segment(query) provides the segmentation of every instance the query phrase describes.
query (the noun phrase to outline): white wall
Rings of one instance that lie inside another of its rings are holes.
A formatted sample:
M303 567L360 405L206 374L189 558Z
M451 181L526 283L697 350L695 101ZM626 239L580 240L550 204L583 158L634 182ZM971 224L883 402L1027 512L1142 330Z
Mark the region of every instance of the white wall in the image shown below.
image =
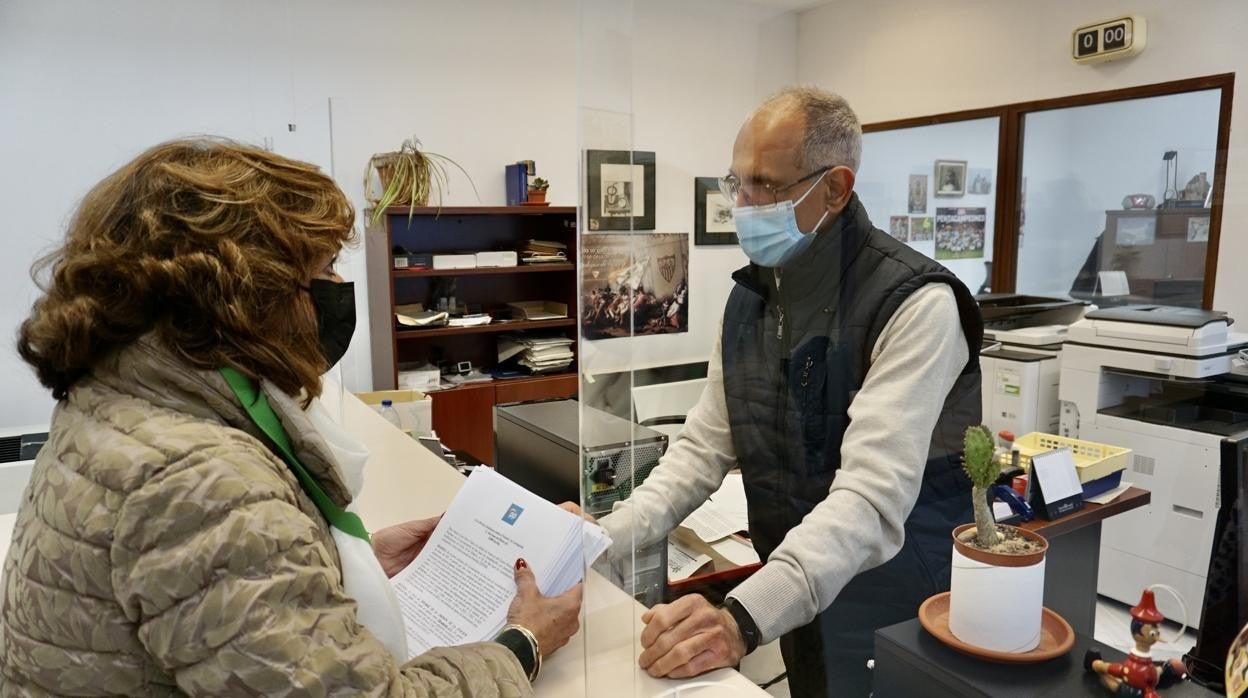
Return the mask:
M179 135L216 133L260 144L269 138L277 151L333 168L337 180L359 208L363 206L362 175L369 154L396 148L403 138L416 133L429 149L455 157L474 177L484 205L504 200L502 166L521 158L535 159L555 204L575 204L578 178L577 0L468 0L436 2L306 0L295 2L120 0L103 4L83 0L9 0L0 6L0 208L6 212L5 253L0 259L0 375L0 425L45 423L52 402L13 350L12 338L38 292L27 273L34 258L61 238L68 215L89 186L151 144ZM619 65L619 72L635 72L636 147L659 152L658 230L692 233L692 177L724 171L735 130L759 93L794 78L796 18L744 2L699 0L679 4L640 0L633 7L637 29L634 66ZM734 249L692 249L692 283L708 285L693 297L693 332L679 340L640 348L668 363L706 359L730 270L745 261ZM365 389L372 382L367 331L362 322L342 367L349 389ZM367 317L361 249L344 260L343 273L361 283L356 295L361 319ZM447 204L478 203L461 177L453 180ZM332 134L327 103L333 98Z
M986 279L985 261L993 259L992 238L994 230L995 188L986 196L968 193L960 197L936 197L935 160L966 160L969 174L972 170L985 169L995 174L998 149L999 119L989 118L904 129L868 133L863 135L863 157L855 187L860 199L877 227L888 232L892 216L931 217L934 225L938 208L983 208L985 212L984 257L940 260L943 265L957 276L974 294ZM909 214L909 175L927 176L927 209L925 213ZM907 242L913 249L935 258L935 239L929 241Z
M1205 0L1177 3L1166 0L1049 0L1043 3L990 0L874 0L870 3L839 1L798 15L798 71L801 82L815 83L845 95L864 123L1103 90L1248 69L1248 50L1243 49L1243 28L1248 25L1248 4L1239 0ZM1231 147L1228 156L1225 203L1214 306L1248 322L1248 275L1242 274L1242 261L1248 254L1248 156L1243 135L1248 129L1248 103L1241 90L1233 106ZM1070 57L1071 32L1076 26L1131 12L1144 16L1148 23L1148 46L1141 55L1124 61L1087 65L1075 64Z

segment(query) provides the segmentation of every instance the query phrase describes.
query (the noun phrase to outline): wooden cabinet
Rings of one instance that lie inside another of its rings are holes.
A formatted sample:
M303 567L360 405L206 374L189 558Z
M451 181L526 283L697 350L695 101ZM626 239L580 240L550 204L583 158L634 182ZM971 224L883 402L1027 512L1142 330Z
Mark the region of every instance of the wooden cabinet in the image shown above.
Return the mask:
M1204 208L1169 208L1152 210L1112 210L1106 212L1106 228L1099 261L1101 271L1125 271L1130 287L1130 297L1137 302L1148 301L1172 305L1200 307L1202 302L1211 210Z
M572 207L492 207L392 208L366 232L365 249L367 264L374 388L380 390L396 387L401 364L471 362L475 368L492 368L497 362L497 341L502 333L518 332L575 337L577 297L576 209ZM488 464L494 464L493 406L503 403L574 397L578 386L575 362L566 372L465 385L432 393L434 429L448 447L466 452ZM514 267L444 270L421 268L394 269L392 251L398 247L415 254L518 250L527 239L559 241L567 246L568 263ZM492 324L465 328L445 327L414 329L396 327L394 306L417 303L432 309L438 296L453 282L455 299L473 312L488 312L496 319ZM510 319L507 306L510 301L554 301L568 305L568 318L534 321Z

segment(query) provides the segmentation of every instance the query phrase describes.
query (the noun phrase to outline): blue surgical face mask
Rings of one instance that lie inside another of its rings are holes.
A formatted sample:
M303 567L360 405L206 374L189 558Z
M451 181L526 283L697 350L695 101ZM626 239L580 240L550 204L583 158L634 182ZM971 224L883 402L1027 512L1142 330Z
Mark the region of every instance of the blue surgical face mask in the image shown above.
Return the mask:
M798 200L787 200L772 204L734 207L733 215L740 246L752 262L762 267L782 267L808 248L814 238L814 234L804 234L798 226L795 209L819 184L825 175L825 171ZM811 232L819 229L830 213L826 210Z

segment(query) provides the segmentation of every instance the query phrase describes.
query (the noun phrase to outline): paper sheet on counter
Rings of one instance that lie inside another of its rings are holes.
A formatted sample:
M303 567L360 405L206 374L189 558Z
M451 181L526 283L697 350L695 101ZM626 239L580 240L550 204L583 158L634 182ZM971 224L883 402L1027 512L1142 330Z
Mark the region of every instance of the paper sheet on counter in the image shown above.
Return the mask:
M742 566L759 563L761 560L757 552L749 541L734 535L709 545L720 555L736 565Z
M668 546L668 578L669 582L681 581L689 578L700 568L711 561L710 555L700 554L681 545L669 539Z

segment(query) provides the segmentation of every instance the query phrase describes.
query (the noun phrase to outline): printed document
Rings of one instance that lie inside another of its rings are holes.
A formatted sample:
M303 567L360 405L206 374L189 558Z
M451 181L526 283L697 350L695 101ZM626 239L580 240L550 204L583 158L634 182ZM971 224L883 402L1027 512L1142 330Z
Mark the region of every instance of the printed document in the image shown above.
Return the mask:
M582 580L584 571L610 544L610 539L601 528L563 510L487 468L477 468L465 482L416 560L391 580L397 592L411 658L432 648L492 639L505 625L507 610L515 594L514 565L518 558L524 558L534 573L542 595L562 594Z

